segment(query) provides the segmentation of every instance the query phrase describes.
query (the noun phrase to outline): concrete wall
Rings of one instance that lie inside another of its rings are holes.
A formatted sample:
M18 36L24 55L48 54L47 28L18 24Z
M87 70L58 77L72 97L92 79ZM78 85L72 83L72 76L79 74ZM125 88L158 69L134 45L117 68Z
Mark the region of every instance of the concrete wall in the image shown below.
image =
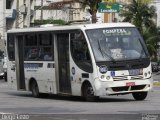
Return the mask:
M81 7L79 3L74 3L73 1L70 7L70 5L66 5L64 8L60 9L47 10L43 10L43 18L44 20L49 19L58 20L56 19L61 19L65 21L76 20L83 20L85 16L83 8L82 10ZM35 18L36 20L40 20L41 18L41 10L39 9L37 9L35 14ZM52 3L61 2L72 1L70 0L54 0L49 3ZM36 0L35 5L36 6L41 6L41 2L40 0ZM44 1L43 5L46 6L50 5L49 4L48 2L45 2L45 0Z

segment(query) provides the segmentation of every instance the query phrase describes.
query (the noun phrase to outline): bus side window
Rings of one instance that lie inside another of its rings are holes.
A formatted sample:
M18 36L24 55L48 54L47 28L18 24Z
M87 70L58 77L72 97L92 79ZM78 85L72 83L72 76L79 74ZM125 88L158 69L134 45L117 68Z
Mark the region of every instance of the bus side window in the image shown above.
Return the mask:
M54 41L52 39L51 33L42 33L38 35L38 38L41 51L40 58L41 59L45 61L55 60L54 59L54 50L53 52L54 48Z
M38 43L37 39L36 34L27 34L25 35L24 48L24 53L25 51L24 55L24 57L25 55L24 60L38 60L39 54L38 56L39 51L38 46L37 47Z
M71 52L73 59L78 66L83 70L87 72L91 72L93 71L92 66L91 59L87 43L84 36L82 32L78 33L72 33L71 36Z
M39 61L50 61L54 59L53 57L54 55L54 50L53 52L54 48L52 47L54 47L53 43L54 43L52 40L51 33L45 33L39 32L41 33L30 34L25 36L25 60L30 61L34 60Z

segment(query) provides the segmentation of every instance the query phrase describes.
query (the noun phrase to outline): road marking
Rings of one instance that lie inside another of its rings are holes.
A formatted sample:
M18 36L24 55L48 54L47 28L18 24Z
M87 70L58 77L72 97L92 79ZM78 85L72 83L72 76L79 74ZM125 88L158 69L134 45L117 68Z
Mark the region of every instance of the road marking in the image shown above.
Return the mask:
M8 113L0 112L0 115L5 114L14 114L12 113Z

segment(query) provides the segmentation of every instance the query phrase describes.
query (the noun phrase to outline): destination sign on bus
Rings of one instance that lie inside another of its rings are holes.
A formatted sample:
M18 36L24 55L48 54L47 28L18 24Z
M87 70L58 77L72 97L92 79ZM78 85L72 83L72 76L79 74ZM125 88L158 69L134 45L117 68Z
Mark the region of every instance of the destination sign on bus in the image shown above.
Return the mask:
M41 63L25 63L24 66L24 68L29 69L37 69L41 67L42 67L43 64Z
M131 31L130 31L126 29L121 29L123 28L119 29L118 28L116 29L107 29L103 30L103 34L107 35L105 36L109 36L114 35L112 36L121 35L131 35Z

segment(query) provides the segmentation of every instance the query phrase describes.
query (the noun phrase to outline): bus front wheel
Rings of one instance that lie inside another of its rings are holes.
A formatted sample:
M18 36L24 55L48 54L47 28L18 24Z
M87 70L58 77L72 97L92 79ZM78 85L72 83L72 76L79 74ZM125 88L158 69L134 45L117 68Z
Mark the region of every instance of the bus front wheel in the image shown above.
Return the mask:
M136 100L144 100L147 96L148 92L134 92L136 93L132 93L133 98Z
M31 84L31 88L32 96L37 98L41 96L40 95L38 85L36 82L37 81L33 81Z
M83 87L83 96L85 100L89 102L93 102L97 100L99 98L95 96L94 95L94 91L91 85L89 84L85 84Z

